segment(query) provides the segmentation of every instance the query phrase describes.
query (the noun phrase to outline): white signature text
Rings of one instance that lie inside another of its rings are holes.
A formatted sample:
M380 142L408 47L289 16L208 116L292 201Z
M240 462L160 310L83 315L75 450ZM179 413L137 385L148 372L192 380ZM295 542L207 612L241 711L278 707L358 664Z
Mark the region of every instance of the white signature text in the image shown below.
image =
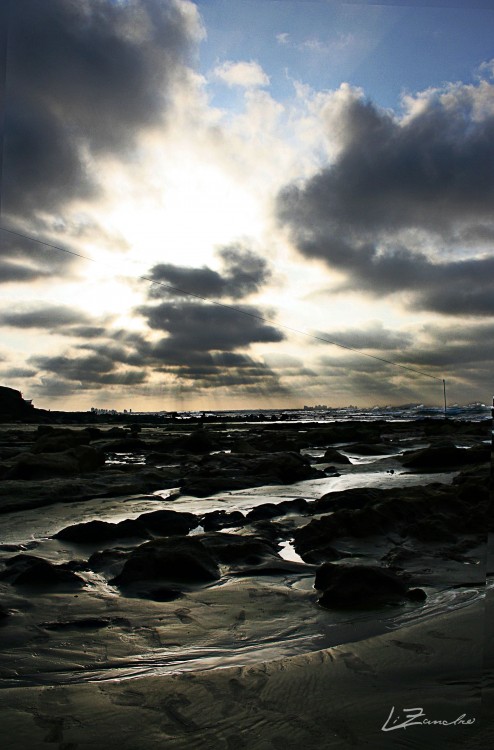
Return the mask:
M423 708L419 707L402 709L402 716L398 712L395 716L395 707L393 706L388 717L381 728L382 731L391 731L397 729L405 729L409 727L418 725L427 726L435 725L448 726L470 725L475 722L475 717L466 719L466 714L462 714L455 719L450 721L443 719L428 719Z

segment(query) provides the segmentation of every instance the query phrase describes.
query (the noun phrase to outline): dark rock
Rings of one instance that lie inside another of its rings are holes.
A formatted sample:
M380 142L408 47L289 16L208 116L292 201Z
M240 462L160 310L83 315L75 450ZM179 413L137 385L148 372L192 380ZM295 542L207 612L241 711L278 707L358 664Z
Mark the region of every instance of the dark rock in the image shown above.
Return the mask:
M252 440L247 440L244 438L239 438L234 440L232 444L232 451L235 453L246 454L255 453L259 453L260 450L255 444Z
M322 460L333 463L342 464L351 464L350 459L346 456L342 454L335 448L330 447L326 449L326 450Z
M277 555L277 544L267 539L244 535L236 534L225 534L212 532L201 536L201 542L208 551L219 563L228 565L230 564L255 565L272 560L274 557L279 559Z
M490 448L480 449L457 448L454 444L449 446L443 446L431 447L418 451L406 454L401 462L406 468L426 470L437 470L446 469L453 470L469 464L477 464L490 461Z
M70 453L74 456L78 463L78 470L81 472L87 472L99 469L105 465L105 457L102 452L90 446L81 445L72 449Z
M450 530L435 517L428 519L421 519L405 528L404 534L412 537L422 542L445 542L456 539L456 534Z
M337 477L341 476L341 475L334 466L329 466L324 468L324 472L327 477Z
M304 526L294 530L294 546L297 553L305 560L307 552L319 552L333 540L345 537L363 538L383 533L390 525L385 516L370 506L359 510L342 510L315 520Z
M269 519L283 515L283 511L278 504L272 503L266 503L258 506L249 511L246 516L247 522Z
M31 452L35 454L56 453L65 452L70 448L74 448L81 445L87 445L92 440L93 436L92 432L88 430L74 430L61 428L55 429L40 435L31 448Z
M112 618L81 618L75 620L59 621L39 623L41 627L48 630L52 630L56 631L61 630L69 630L73 629L80 630L95 630L105 628L112 624Z
M113 540L128 537L147 538L148 532L144 525L137 519L133 520L127 519L118 523L113 523L95 520L89 522L72 525L61 530L54 535L57 538L62 540L85 544L90 544Z
M382 561L388 565L394 567L400 567L418 559L419 556L416 550L410 548L405 546L399 546L390 550L383 556Z
M95 442L95 446L106 453L130 453L144 450L149 446L146 442L136 437L128 436L121 438L108 440L103 439Z
M325 563L317 570L314 587L324 591L318 602L325 607L354 607L374 605L378 606L388 602L393 603L409 596L406 584L391 572L378 568L359 565L350 566Z
M408 590L406 594L407 598L412 601L424 601L427 599L427 595L422 589L418 588L414 588Z
M118 574L121 570L125 561L128 557L130 553L128 549L124 550L120 549L107 549L105 550L96 552L90 556L87 562L88 569L98 572L103 573L108 577L113 577Z
M183 597L183 593L177 589L163 586L142 590L137 592L138 597L141 598L159 602L168 602L176 600Z
M197 467L190 467L186 482L181 486L182 493L202 497L229 489L239 489L267 484L289 484L306 479L325 477L324 473L312 468L308 459L295 452L282 452L254 455L230 454L221 453L205 457Z
M247 566L231 571L230 575L239 577L252 576L285 576L287 573L306 574L309 567L302 563L289 561L279 558L277 561L262 562L251 567Z
M194 514L185 512L179 512L166 509L143 513L136 519L142 526L154 535L162 536L185 535L198 525L198 519Z
M205 454L217 450L221 447L221 441L207 430L202 429L191 433L191 434L182 438L178 444L178 446L184 453Z
M55 565L43 559L34 556L21 554L14 557L6 561L6 569L0 574L0 578L8 581L16 585L22 585L40 588L66 587L71 588L83 586L85 582L82 578L69 570L65 565Z
M206 532L225 528L243 526L246 522L245 516L239 511L227 512L223 510L218 510L205 514L201 520L201 524Z
M248 521L253 521L269 519L290 514L299 514L307 512L308 502L303 498L295 498L294 500L288 501L282 501L278 503L267 503L257 506L247 513L246 517Z
M319 546L315 549L304 552L302 558L306 563L317 564L339 560L350 557L352 554L340 551L328 543L327 545Z
M216 580L221 576L215 560L203 544L196 537L168 537L168 538L146 542L133 550L126 561L122 570L111 582L118 585L123 585L150 580L160 580L172 582L193 583L201 583Z
M376 501L379 497L379 490L364 487L362 488L356 488L335 492L327 493L317 500L311 507L311 513L323 513L329 511L334 511L344 509L359 509Z
M0 622L4 621L5 620L9 617L10 613L9 610L1 605L0 606Z
M70 476L94 470L104 465L105 461L104 455L99 451L89 446L78 445L63 452L41 453L37 454L23 453L11 469L4 474L4 479L31 480L48 479L53 477Z

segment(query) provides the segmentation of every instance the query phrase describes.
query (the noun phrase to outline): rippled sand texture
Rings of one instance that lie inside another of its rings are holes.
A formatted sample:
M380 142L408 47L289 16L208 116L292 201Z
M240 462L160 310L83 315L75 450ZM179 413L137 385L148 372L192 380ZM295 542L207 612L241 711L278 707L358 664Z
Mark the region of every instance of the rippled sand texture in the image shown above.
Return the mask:
M94 750L119 746L131 750L241 748L252 750L315 748L344 749L358 747L381 748L487 748L489 735L486 691L483 716L480 677L483 665L484 607L482 603L440 616L432 623L422 623L353 644L248 666L58 687L7 689L0 694L5 749L54 747ZM416 726L384 732L382 728L394 705L397 718L405 708L421 707L429 720L476 719L472 725Z

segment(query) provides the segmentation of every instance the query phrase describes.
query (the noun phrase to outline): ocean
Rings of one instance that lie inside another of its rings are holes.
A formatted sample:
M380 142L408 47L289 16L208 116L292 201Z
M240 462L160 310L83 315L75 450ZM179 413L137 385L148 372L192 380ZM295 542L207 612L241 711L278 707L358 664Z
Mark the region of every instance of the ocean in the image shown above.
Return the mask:
M445 415L444 406L429 406L422 404L407 404L396 406L376 406L369 408L360 408L356 406L333 407L305 406L299 409L269 409L218 411L199 411L181 412L177 416L186 418L191 417L200 417L213 418L217 416L223 419L230 417L244 421L249 421L249 416L256 422L268 421L322 422L345 421L376 421L380 420L399 421L410 421L427 418L438 419L444 419ZM492 407L480 402L464 405L453 404L446 407L446 418L464 421L482 421L492 418Z

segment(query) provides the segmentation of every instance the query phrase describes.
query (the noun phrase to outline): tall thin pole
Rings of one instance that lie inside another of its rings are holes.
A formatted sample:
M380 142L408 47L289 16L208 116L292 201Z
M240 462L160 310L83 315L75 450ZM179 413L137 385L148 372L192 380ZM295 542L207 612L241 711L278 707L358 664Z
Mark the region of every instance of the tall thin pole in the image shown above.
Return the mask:
M444 378L443 380L443 384L444 402L444 417L446 420L447 416L447 408L446 389L446 382Z

